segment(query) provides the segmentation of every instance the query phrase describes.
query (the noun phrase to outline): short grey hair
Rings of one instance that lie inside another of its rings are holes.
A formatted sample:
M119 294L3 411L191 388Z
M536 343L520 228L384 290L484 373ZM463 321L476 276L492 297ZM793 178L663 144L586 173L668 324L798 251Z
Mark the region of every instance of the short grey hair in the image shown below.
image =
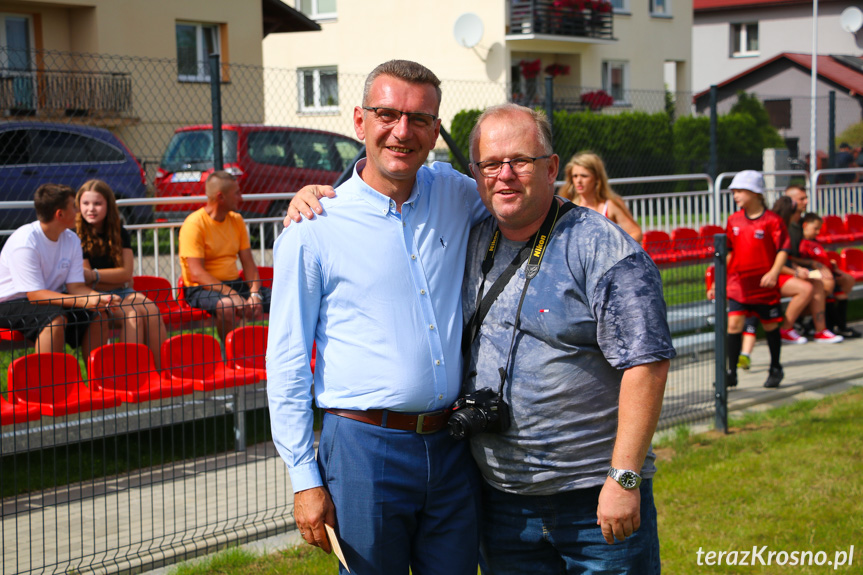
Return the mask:
M471 163L477 159L474 156L476 144L479 137L480 127L483 122L489 118L501 115L515 115L520 113L528 115L535 124L540 144L544 153L549 155L553 153L552 141L552 130L551 125L544 111L526 107L513 103L504 103L487 108L479 117L475 125L471 131L469 139L470 155Z
M369 105L368 98L373 83L380 76L384 75L397 78L413 84L425 84L433 86L435 89L439 107L442 97L439 78L430 70L421 64L407 60L392 60L379 65L367 76L364 87L363 94L363 105Z

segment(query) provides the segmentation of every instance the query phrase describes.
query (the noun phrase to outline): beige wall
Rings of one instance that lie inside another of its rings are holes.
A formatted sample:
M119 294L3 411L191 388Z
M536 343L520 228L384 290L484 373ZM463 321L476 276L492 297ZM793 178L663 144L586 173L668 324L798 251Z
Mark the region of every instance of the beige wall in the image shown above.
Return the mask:
M607 44L539 40L511 42L505 39L507 20L506 2L499 0L478 0L468 3L458 0L378 0L372 3L355 0L338 0L336 19L319 21L324 31L317 33L272 35L263 40L264 66L280 69L278 82L265 81L267 101L266 122L276 124L320 125L325 120L329 129L350 133L350 112L360 99L362 78L377 64L393 58L416 60L432 69L442 80L444 93L442 115L446 124L457 110L499 103L506 99L510 65L524 58L542 58L544 66L556 62L571 65L571 75L557 78L556 83L592 87L601 87L601 62L610 58L630 61L630 89L660 91L664 89L663 65L666 60L679 61L677 84L684 89L690 85L692 0L674 0L672 19L649 17L645 0L631 0L631 15L615 14L614 35L619 41ZM299 113L296 68L338 66L340 107L338 112L312 116ZM458 15L469 11L480 16L484 24L484 35L475 50L458 46L453 36L453 27Z
M179 126L210 122L210 83L180 82L177 77L175 24L179 21L223 24L222 60L241 65L223 71L228 81L222 84L224 122L263 123L262 23L261 2L257 0L91 0L87 2L68 0L53 0L49 2L33 1L0 2L0 12L26 13L34 16L34 37L38 48L48 51L41 58L44 71L79 70L127 73L132 81L132 118L81 118L81 122L95 122L111 129L121 137L135 154L144 159L153 160L161 156L174 130ZM91 54L117 56L106 58L88 56ZM60 56L50 51L64 52Z

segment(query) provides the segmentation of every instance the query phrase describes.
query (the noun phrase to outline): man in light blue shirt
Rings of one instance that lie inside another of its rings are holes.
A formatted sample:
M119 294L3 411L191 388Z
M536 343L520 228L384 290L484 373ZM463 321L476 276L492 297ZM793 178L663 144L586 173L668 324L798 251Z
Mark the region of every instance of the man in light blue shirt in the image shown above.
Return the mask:
M362 105L354 109L354 126L358 137L366 142L368 159L358 164L352 178L337 189L337 197L322 199L323 212L315 222L290 226L275 243L275 271L267 356L268 387L274 442L288 466L295 495L295 520L305 541L329 551L323 523L336 526L349 567L359 573L405 573L476 574L479 476L466 444L454 441L445 429L450 407L460 392L462 315L460 295L469 227L488 215L477 195L475 182L445 164L423 165L439 134L440 81L427 69L413 62L393 61L380 65L367 78ZM325 412L317 461L312 426L312 375L309 365L312 343L318 342L313 398Z

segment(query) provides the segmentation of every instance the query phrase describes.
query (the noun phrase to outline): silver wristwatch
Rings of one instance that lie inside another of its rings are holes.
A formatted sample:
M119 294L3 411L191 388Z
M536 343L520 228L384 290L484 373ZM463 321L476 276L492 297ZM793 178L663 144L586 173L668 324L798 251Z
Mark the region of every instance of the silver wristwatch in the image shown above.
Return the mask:
M606 476L613 478L624 490L632 490L636 489L640 486L642 479L640 475L634 471L630 470L617 469L611 466Z

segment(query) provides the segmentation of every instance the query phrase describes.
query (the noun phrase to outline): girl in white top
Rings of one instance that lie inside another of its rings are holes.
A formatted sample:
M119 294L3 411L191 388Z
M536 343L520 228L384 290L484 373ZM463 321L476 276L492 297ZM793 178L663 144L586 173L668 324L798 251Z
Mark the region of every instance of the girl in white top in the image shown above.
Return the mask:
M560 195L583 207L589 208L602 214L615 223L640 243L642 239L642 231L623 201L609 186L608 178L603 161L598 155L588 151L583 151L574 155L566 165L564 171L566 182L560 191Z

